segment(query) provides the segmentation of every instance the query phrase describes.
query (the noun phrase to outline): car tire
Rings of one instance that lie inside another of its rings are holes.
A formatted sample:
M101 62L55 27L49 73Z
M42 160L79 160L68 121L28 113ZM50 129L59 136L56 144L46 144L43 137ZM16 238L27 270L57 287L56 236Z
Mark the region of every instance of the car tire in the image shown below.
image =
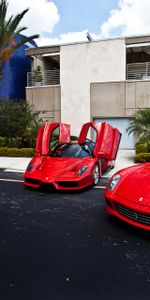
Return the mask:
M99 182L100 177L99 173L100 175L99 166L96 164L93 171L93 184L94 186L98 184Z

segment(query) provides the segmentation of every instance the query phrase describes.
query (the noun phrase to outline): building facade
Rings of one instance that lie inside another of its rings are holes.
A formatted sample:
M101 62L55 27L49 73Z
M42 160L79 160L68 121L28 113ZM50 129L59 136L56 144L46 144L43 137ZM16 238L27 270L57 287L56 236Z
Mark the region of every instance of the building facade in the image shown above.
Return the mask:
M25 49L29 48L30 47L35 47L37 46L35 42L31 41L17 49L11 58L4 64L2 72L3 75L1 80L0 81L0 97L1 99L5 99L16 100L16 99L20 100L25 99L25 88L27 84L27 73L32 70L31 69L31 58L26 56L25 55ZM23 35L19 35L15 38L17 42L21 41L22 37L24 37Z
M122 139L120 147L123 149L130 149L134 148L135 141L133 135L127 136L126 129L129 124L130 117L139 109L150 107L150 36L136 37L120 38L63 45L46 47L42 47L26 50L26 55L32 57L32 72L28 73L28 82L26 90L26 98L29 103L34 105L35 109L41 111L41 116L43 120L53 122L61 121L71 124L72 134L78 135L82 124L91 121L101 122L106 121L119 128L122 133ZM41 68L42 78L40 84L37 86L34 79L34 69L39 65Z

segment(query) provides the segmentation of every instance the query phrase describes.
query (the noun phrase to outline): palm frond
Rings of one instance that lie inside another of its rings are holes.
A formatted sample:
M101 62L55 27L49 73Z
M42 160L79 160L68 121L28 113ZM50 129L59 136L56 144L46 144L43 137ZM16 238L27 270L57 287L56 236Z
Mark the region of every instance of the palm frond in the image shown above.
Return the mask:
M150 108L145 108L147 109L141 109L136 112L132 118L131 116L129 127L128 125L127 131L129 135L134 132L140 140L142 139L146 140L150 140Z
M13 15L7 20L9 21L5 22L5 30L8 31L8 29L12 21L13 17Z
M13 53L16 49L20 48L20 47L28 42L32 41L30 40L34 40L34 39L39 37L39 35L33 35L29 37L24 37L20 40L22 41L16 42L16 44L12 47L13 51Z
M23 31L27 29L27 27L23 26L25 27L21 27L16 30L12 36L14 38L15 38Z
M29 8L26 9L22 12L19 14L18 14L13 18L12 19L10 23L7 31L10 36L15 32L18 26L24 15L28 12Z
M21 40L17 42L17 36L23 31L28 28L25 26L21 27L17 27L24 16L29 10L29 8L28 8L24 10L20 13L15 16L12 15L8 20L6 20L7 16L7 12L8 4L7 0L0 0L0 72L2 67L2 66L12 55L16 50L24 44L30 41L39 37L39 35L37 34L26 37L22 36Z
M6 0L1 0L0 5L0 36L1 34L1 33L3 30L4 25L6 17L7 12L8 4Z

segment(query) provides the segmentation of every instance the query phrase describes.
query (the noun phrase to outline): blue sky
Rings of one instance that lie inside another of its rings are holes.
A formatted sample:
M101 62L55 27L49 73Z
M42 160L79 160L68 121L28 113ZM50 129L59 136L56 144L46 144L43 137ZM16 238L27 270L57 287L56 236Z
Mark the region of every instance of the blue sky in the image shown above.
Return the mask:
M60 20L58 24L56 26L52 34L54 36L58 36L62 33L68 32L77 32L82 31L86 29L90 32L94 32L95 34L99 34L100 30L100 24L102 24L108 17L111 10L117 7L118 0L75 0L77 1L71 0L54 0L54 2L57 6L60 13Z
M150 0L8 0L9 4L8 17L13 14L14 15L26 8L29 7L29 12L24 17L21 26L27 26L28 28L24 34L40 34L40 38L37 40L38 46L83 41L87 40L86 33L88 30L93 39L102 39L125 36L136 35L143 35L147 34L150 35L150 19L149 15L150 9Z

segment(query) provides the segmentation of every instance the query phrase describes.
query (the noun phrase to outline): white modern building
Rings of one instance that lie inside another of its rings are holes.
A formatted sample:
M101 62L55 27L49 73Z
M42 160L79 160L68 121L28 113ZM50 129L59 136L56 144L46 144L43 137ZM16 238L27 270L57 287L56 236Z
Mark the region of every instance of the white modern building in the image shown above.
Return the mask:
M35 48L26 50L26 55L32 57L32 72L28 74L28 85L26 89L26 98L29 103L34 105L36 110L41 111L41 116L45 121L54 122L60 121L71 124L72 134L78 135L83 123L94 121L98 122L107 121L114 126L119 128L123 135L120 147L123 149L133 149L135 143L133 135L127 136L126 129L129 124L129 120L136 110L150 107L150 36L139 36L95 41L90 41L79 43ZM39 65L41 66L42 76L40 83L36 84L34 76L34 69Z

